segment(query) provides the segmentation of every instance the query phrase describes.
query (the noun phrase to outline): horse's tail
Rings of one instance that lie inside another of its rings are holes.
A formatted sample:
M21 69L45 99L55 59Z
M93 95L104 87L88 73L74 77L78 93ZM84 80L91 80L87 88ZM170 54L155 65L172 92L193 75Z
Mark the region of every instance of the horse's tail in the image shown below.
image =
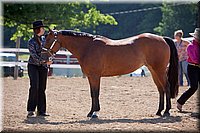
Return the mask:
M170 85L170 92L171 98L175 98L178 94L178 87L179 89L178 80L178 55L177 50L175 46L174 42L171 38L167 37L164 37L165 42L166 41L170 48L170 62L167 74L168 78L168 81Z

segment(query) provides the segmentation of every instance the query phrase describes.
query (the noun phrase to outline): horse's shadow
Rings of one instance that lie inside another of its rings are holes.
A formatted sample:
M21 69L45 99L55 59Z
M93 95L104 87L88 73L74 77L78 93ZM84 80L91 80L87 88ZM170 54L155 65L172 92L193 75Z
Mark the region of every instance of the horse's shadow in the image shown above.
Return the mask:
M78 124L76 123L83 124L98 124L115 123L115 122L122 123L145 123L149 124L166 123L171 123L180 122L182 121L182 117L180 116L170 116L166 117L157 117L138 119L120 118L113 118L109 119L99 118L90 119L80 120L71 121L67 120L66 121L54 122L49 120L44 117L38 117L26 118L23 122L23 123L30 124L48 124L52 125L69 124ZM190 116L195 118L200 119L199 114L200 113L188 112L184 111L186 112L181 112L184 113L190 113Z
M152 124L161 123L171 123L180 122L182 120L180 116L170 116L168 117L149 118L139 119L137 120L125 118L113 119L96 119L98 118L93 119L83 120L71 122L68 123L70 124L78 123L83 124L98 124L113 123L117 122L120 123L148 123Z
M170 116L168 117L149 118L139 119L137 120L125 118L113 119L99 119L101 118L88 119L84 120L76 121L54 122L48 120L44 117L36 117L26 118L23 122L23 123L30 124L48 124L52 125L69 124L78 124L76 123L83 124L97 124L114 123L116 122L121 123L149 123L153 124L160 123L170 123L179 122L181 121L181 117L179 116Z

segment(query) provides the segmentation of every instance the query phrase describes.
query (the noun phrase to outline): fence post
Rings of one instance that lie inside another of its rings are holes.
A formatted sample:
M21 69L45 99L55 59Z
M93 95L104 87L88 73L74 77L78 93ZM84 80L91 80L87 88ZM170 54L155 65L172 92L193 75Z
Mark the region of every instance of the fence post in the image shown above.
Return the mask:
M18 65L19 55L20 41L20 37L17 37L16 44L16 50L17 48L16 57L16 61L14 71L14 80L17 80L18 76Z

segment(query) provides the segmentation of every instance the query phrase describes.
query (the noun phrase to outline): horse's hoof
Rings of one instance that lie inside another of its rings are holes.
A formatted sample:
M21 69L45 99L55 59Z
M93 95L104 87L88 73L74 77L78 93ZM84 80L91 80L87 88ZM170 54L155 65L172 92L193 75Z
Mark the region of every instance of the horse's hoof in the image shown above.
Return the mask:
M91 117L92 119L97 118L99 117L96 115L92 115Z
M88 117L92 117L92 113L90 113L86 116Z
M171 115L170 114L169 112L164 112L163 117L167 117Z
M90 114L88 114L87 117L92 117L92 115Z
M158 116L162 116L161 112L157 112L156 115Z
M97 112L95 111L94 111L91 116L92 120L94 118L98 118Z

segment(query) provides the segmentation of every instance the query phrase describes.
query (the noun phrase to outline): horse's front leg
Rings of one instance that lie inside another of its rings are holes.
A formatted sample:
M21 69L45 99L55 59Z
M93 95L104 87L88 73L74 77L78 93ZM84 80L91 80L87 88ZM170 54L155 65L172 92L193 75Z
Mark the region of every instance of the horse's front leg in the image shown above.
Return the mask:
M92 101L92 105L91 110L88 114L87 117L97 118L98 117L96 113L100 110L99 98L100 84L100 77L96 76L92 76L94 77L88 77L89 82L90 86L90 89Z

